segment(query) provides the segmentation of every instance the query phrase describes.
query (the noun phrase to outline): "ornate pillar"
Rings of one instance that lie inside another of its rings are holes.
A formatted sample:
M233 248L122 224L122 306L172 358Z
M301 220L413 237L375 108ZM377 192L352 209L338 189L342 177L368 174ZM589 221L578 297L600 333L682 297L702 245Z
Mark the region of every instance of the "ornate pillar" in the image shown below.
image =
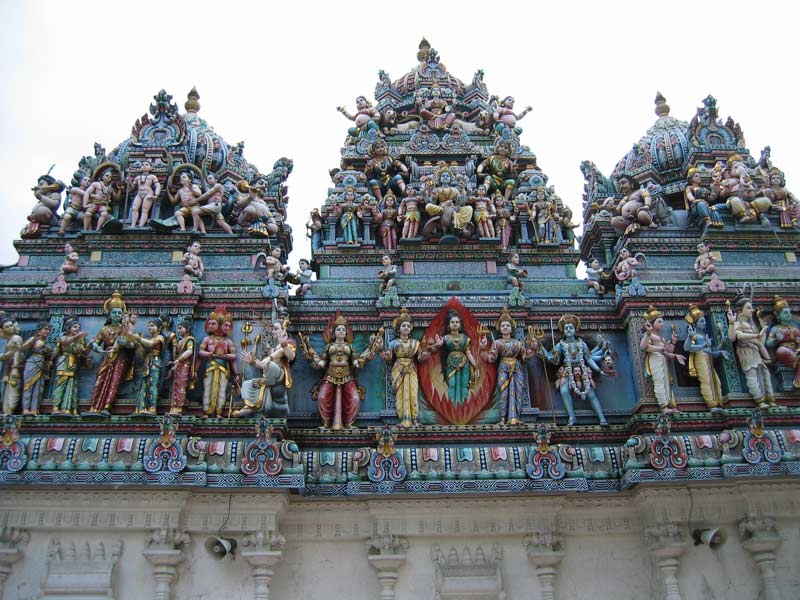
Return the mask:
M680 565L680 557L686 548L686 543L681 534L681 529L675 523L658 523L646 528L643 536L645 545L650 552L657 566L659 580L664 592L664 600L683 600L677 575Z
M776 553L777 548L782 544L782 539L778 533L775 521L772 517L751 517L747 516L738 524L743 547L750 552L760 572L763 586L763 599L768 600L781 600L781 594L777 584L775 569Z
M154 600L171 600L172 587L177 578L177 565L183 561L184 555L182 547L190 542L189 534L173 529L154 530L143 553L144 557L153 565L153 576L155 583Z
M20 547L28 542L30 538L29 534L26 530L14 528L3 528L0 531L0 598L3 598L4 587L7 580L11 573L14 564L22 558L24 554Z
M534 568L540 585L542 600L556 600L557 597L555 583L558 571L558 566L565 554L561 549L561 541L555 534L549 531L532 533L524 538L523 545L526 549L528 560Z
M271 580L274 575L274 568L283 556L283 548L285 544L285 537L273 531L260 530L246 535L242 541L243 549L240 555L251 565L254 582L254 600L270 600L270 586Z
M399 569L406 561L406 551L409 545L405 537L387 534L368 539L366 544L368 551L368 562L376 571L376 575L380 585L379 600L395 600L396 596L394 588L399 577Z

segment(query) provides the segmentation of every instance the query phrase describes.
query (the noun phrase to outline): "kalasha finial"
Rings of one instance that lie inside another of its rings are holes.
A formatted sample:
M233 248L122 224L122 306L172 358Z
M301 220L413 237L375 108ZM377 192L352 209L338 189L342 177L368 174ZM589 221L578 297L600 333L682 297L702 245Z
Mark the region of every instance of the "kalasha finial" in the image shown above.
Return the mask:
M200 107L199 98L199 94L194 86L188 94L187 99L184 105L185 108L188 113L195 113L199 112Z
M655 100L656 107L655 112L659 118L664 117L669 115L670 109L669 105L667 105L665 97L658 91Z

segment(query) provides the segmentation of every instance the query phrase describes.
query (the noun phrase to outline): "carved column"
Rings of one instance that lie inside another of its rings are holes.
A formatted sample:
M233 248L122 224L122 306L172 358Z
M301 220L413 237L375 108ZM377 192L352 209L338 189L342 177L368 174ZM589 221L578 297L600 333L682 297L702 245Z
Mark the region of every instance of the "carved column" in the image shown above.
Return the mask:
M396 596L394 588L399 577L399 570L406 561L406 551L409 545L405 537L388 534L371 538L367 541L368 557L368 562L376 571L376 575L380 585L379 600L395 600Z
M768 600L781 600L781 594L777 584L777 580L775 571L776 551L783 541L777 531L775 520L770 517L747 517L738 524L743 547L750 552L760 572L763 586L763 599Z
M0 532L0 598L3 598L4 587L7 580L11 573L14 564L22 558L24 554L20 547L29 541L29 533L25 530L14 528L3 528Z
M241 556L251 565L254 582L254 600L269 600L271 579L274 575L274 568L283 556L283 548L285 544L285 538L276 532L261 530L246 535L242 541L242 545L245 549L241 552Z
M177 565L183 561L184 557L183 546L188 544L190 539L187 533L173 529L162 529L153 531L147 546L143 552L144 557L153 565L153 575L155 582L154 600L171 600L172 587L177 578Z
M657 566L659 580L664 590L664 600L683 600L677 575L680 565L680 557L686 549L686 543L681 534L681 529L675 523L662 523L648 526L644 532L644 542L651 554Z
M550 531L543 531L527 535L522 544L526 549L528 560L535 570L540 586L542 600L557 600L555 582L558 572L558 566L565 554L561 549L560 539Z

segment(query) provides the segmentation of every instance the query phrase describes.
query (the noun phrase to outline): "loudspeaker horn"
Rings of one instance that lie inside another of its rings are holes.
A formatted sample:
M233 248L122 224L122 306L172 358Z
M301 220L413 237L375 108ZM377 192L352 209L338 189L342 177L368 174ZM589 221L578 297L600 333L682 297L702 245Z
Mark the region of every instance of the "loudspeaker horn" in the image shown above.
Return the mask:
M235 539L213 536L209 536L205 542L204 546L206 550L215 560L220 561L228 557L232 559L235 558L235 552L237 543Z

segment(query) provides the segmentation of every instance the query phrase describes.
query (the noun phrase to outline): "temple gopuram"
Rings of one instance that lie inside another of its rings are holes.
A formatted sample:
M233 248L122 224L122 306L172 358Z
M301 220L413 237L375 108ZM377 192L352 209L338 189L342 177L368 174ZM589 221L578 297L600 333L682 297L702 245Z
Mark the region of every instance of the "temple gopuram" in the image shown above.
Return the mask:
M411 71L396 79L380 70L374 92L329 115L342 123L342 155L309 215L305 238L286 224L293 160L275 155L264 171L245 158L244 143L228 144L200 115L200 94L192 88L182 110L165 89L158 92L127 138L107 153L102 142L69 173L43 173L32 189L34 205L15 245L20 260L0 271L0 321L3 416L0 450L0 597L26 599L224 598L437 599L781 599L800 598L800 324L799 207L768 147L755 154L746 146L742 127L708 95L688 121L673 117L663 95L655 96L656 121L609 172L585 160L582 214L574 214L545 168L559 157L537 155L513 90L489 90L481 69L466 81L449 72L436 49L423 39Z

